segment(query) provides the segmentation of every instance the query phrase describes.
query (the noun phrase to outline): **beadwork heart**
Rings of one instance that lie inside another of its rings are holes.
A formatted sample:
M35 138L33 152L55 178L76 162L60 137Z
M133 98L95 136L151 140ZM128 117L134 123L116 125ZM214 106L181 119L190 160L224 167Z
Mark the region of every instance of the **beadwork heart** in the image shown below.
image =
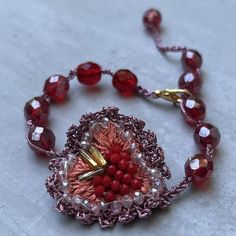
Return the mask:
M49 194L57 201L56 207L59 212L69 215L73 215L83 223L88 224L98 221L102 228L111 227L115 222L128 223L132 221L136 218L144 218L151 214L151 209L165 206L163 197L166 189L164 180L170 176L169 171L164 162L164 157L162 149L156 142L156 136L153 132L144 130L144 122L136 118L118 114L118 108L108 107L99 112L87 114L82 116L79 127L74 125L68 130L68 141L66 145L66 149L56 158L51 160L48 168L54 173L46 180L46 184Z

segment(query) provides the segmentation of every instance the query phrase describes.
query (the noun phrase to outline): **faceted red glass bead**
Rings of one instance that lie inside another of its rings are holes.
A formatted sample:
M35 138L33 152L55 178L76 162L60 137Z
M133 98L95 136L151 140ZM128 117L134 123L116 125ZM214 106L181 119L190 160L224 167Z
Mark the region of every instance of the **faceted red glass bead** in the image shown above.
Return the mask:
M196 185L200 185L207 181L212 174L213 170L213 160L207 157L203 154L198 154L194 156L190 158L189 158L185 164L185 173L187 177L192 177L193 181Z
M197 127L194 134L194 137L196 141L199 145L201 150L205 150L207 146L208 145L212 145L210 146L214 149L219 143L221 138L221 135L218 128L215 126L211 124L207 123L202 123L197 126Z
M154 9L150 9L144 14L143 18L143 22L147 30L152 32L157 29L159 28L161 21L161 17L162 19L160 12Z
M46 80L44 87L44 94L48 96L52 101L56 102L60 102L64 100L69 89L69 83L67 78L61 75L53 75Z
M182 62L185 68L188 69L194 70L199 69L200 69L200 68L202 64L202 57L200 53L195 50L185 50L187 51L183 52L182 57Z
M27 102L24 109L24 114L27 121L31 120L33 124L38 125L44 125L48 122L48 118L50 111L50 105L47 101L47 100L42 97L34 97L34 98Z
M133 95L136 92L138 80L135 74L133 74L130 70L122 69L123 70L118 70L113 76L113 86L125 96L129 96Z
M181 89L186 89L191 92L191 93L195 95L196 94L201 90L202 86L202 79L200 75L197 71L189 71L184 73L180 76L178 84Z
M30 128L28 132L28 136L29 144L32 150L36 152L36 153L40 155L44 155L44 152L39 150L30 144L31 143L37 147L47 151L53 150L55 146L55 137L52 131L51 130L44 127L38 126L34 126Z
M183 97L181 100L180 105L182 113L184 116L187 122L191 125L195 125L200 121L202 121L205 117L206 109L205 105L200 99L193 97Z
M87 63L80 64L77 68L77 77L80 83L84 84L85 85L94 85L98 83L100 81L102 73L101 67L97 64L92 62L85 62Z

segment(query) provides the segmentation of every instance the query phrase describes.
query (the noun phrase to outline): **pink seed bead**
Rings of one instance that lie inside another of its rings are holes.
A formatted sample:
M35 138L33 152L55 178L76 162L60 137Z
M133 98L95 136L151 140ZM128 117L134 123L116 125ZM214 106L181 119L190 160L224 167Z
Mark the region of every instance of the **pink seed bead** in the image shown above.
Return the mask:
M203 154L198 154L190 158L186 161L185 168L185 173L187 177L192 177L193 181L194 184L199 185L203 184L205 182L209 179L212 174L213 170L213 160L207 157Z
M30 128L28 132L28 139L30 143L29 144L31 143L37 147L46 151L49 151L54 149L55 145L55 137L52 131L51 130L44 127L38 126L34 126ZM33 146L31 145L30 144L31 149L37 153L37 154L42 156L46 154L44 152L39 150Z
M202 57L200 53L195 50L188 50L184 52L183 51L182 57L182 61L183 65L186 69L195 70L200 69L200 68L202 64Z
M199 144L201 150L205 150L207 147L207 145L212 145L210 146L214 149L219 143L221 138L221 135L218 128L215 126L211 124L207 123L202 123L197 126L197 127L194 134L195 141Z
M189 123L191 125L195 125L200 121L202 121L205 117L206 109L205 105L200 99L193 97L183 97L181 100L180 105L182 113L184 116L188 124Z
M69 89L69 83L66 77L65 77L61 75L53 75L46 80L44 88L44 92L52 101L56 102L60 102L64 100Z
M24 109L24 112L26 120L29 121L31 120L33 124L40 125L46 125L48 121L48 117L50 112L50 105L47 101L47 100L42 97L34 97L34 98L27 102Z
M201 90L202 86L202 79L200 75L197 71L189 71L184 73L180 76L178 84L181 89L186 89L192 93L194 95L195 95Z

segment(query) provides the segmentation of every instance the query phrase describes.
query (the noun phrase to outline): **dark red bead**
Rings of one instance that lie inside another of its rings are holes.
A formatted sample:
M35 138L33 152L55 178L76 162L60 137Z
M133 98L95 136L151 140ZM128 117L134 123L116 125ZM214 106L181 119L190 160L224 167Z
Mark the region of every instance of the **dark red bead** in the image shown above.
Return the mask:
M95 195L98 197L102 197L103 196L105 192L105 188L101 185L99 187L98 185L95 189Z
M186 69L195 70L200 69L200 68L202 64L202 57L200 53L195 50L188 50L184 52L183 51L182 58L182 62L184 66Z
M111 191L108 191L105 195L105 199L107 202L111 202L115 200L116 199L116 195Z
M127 184L129 184L132 179L132 175L128 173L124 174L124 175L122 179L122 183Z
M123 159L127 161L129 161L131 159L131 155L129 153L125 152L123 153L121 153L122 160Z
M184 73L180 76L178 84L181 89L186 89L191 92L191 93L195 95L196 94L201 90L202 86L202 79L199 73L200 72L194 71L189 71Z
M142 181L141 180L136 178L137 179L134 179L131 181L131 185L132 189L136 190L141 189L142 185Z
M102 73L101 67L97 64L92 62L85 62L87 63L80 64L77 68L77 77L80 83L84 84L89 86L97 84L100 81Z
M113 180L111 184L111 190L115 192L119 191L120 187L120 182L116 180Z
M125 96L129 96L133 95L136 92L138 80L135 74L133 74L130 70L122 69L123 70L119 70L114 74L112 82L113 82L113 86Z
M110 165L106 168L108 169L106 170L109 175L114 176L116 174L117 170L116 166L114 165Z
M102 185L103 177L101 176L95 176L92 180L93 185L96 187L100 185Z
M137 172L138 166L132 163L130 163L128 168L128 172L131 174L135 174Z
M38 126L34 126L30 128L28 132L28 139L30 147L31 147L33 151L40 155L44 155L44 152L35 148L37 147L44 150L47 151L53 150L55 146L55 137L52 131L51 130L44 127ZM35 146L30 145L30 144L32 144Z
M31 120L33 124L40 125L44 125L48 122L48 118L50 111L50 105L47 101L47 100L42 97L34 97L34 98L26 103L24 110L25 117L27 121Z
M119 162L121 159L120 155L116 153L112 155L111 156L110 160L112 164L116 164L119 163Z
M214 149L219 143L221 138L221 135L218 128L215 126L211 124L207 123L202 123L197 126L197 127L194 134L194 137L196 141L199 145L201 150L205 150L207 147L207 145L212 145L210 146Z
M123 171L119 170L115 173L115 179L117 180L121 180L122 179L124 175Z
M187 122L191 125L195 125L200 121L202 121L205 117L206 109L205 105L200 99L193 97L183 97L181 100L180 105L182 113L184 116Z
M118 164L119 169L122 170L127 170L129 166L129 164L126 160L122 159Z
M213 160L207 157L203 154L198 154L188 159L185 165L185 173L187 177L192 177L193 181L196 185L198 185L202 184L207 181L212 174L213 170Z
M148 31L152 32L156 30L160 27L161 19L162 18L160 12L154 9L150 9L144 14L143 18L143 22L145 26Z
M115 153L120 153L122 149L123 148L119 145L116 144L112 146L112 152Z
M51 100L55 102L59 102L63 101L66 97L67 93L69 89L69 83L67 78L61 75L53 75L46 80L44 87L44 94L48 96Z
M105 188L111 187L110 186L112 181L111 177L107 176L104 176L103 179L102 183Z
M123 196L129 193L129 186L125 184L122 184L120 187L119 194Z

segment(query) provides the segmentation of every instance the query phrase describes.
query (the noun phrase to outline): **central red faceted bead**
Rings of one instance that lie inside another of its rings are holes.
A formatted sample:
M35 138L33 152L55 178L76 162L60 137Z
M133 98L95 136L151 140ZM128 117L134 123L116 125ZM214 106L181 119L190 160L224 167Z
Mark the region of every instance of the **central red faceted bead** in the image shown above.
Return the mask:
M124 95L127 96L133 95L136 92L138 80L135 74L130 71L131 70L121 69L123 70L119 70L114 74L112 82L113 82L113 86Z
M184 66L186 69L195 70L200 69L200 68L202 64L202 57L200 53L195 50L188 50L184 52L183 51L182 58L182 62Z
M160 12L154 9L150 9L144 14L143 18L143 22L148 31L152 31L151 32L158 29L160 25L161 21L161 17L162 19Z

